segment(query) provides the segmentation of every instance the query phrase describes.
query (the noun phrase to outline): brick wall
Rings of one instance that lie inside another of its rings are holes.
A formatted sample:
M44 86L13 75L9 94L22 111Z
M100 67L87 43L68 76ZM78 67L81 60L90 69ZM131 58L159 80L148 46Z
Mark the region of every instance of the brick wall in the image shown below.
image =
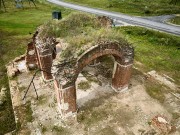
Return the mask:
M30 42L27 46L26 57L25 58L27 66L29 69L35 69L37 66L37 57L34 46L33 42Z
M55 87L57 90L58 95L59 107L61 111L63 116L69 116L69 114L77 113L76 112L77 108L76 101L76 91L75 82L77 78L79 73L82 71L85 66L89 64L94 60L102 56L107 55L113 55L115 58L114 70L112 78L112 88L116 90L117 91L125 90L128 88L128 84L130 79L132 66L133 64L134 53L134 49L132 47L128 46L120 46L118 42L104 42L90 48L77 58L76 62L67 69L67 67L61 67L61 70L57 71L60 72L55 74L56 81L56 85ZM70 63L65 65L68 65L73 64L73 63L68 62ZM67 70L70 74L65 74L63 73L67 73ZM67 75L72 75L70 77Z

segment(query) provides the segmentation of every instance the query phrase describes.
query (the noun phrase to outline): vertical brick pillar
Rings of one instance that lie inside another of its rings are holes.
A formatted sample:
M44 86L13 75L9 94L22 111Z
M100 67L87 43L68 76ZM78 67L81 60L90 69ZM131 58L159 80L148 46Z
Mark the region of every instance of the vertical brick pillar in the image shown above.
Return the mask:
M112 79L112 88L116 90L114 91L123 91L128 89L128 86L131 74L132 64L124 65L119 64L116 60L114 64L114 69Z
M37 66L37 62L35 50L33 42L29 42L31 43L28 43L27 48L26 57L25 58L27 67L30 69L35 69Z
M42 75L44 80L48 80L53 79L51 72L52 62L53 61L52 56L51 54L45 54L47 55L42 55L38 56L40 57L40 61L41 65L40 63L41 68L43 71L42 70Z
M67 118L69 117L73 118L73 115L76 120L77 105L76 104L76 89L75 85L65 88L62 88L62 86L58 87L57 85L58 85L57 81L55 79L55 83L54 83L55 85L57 97L57 100L60 111L63 118Z

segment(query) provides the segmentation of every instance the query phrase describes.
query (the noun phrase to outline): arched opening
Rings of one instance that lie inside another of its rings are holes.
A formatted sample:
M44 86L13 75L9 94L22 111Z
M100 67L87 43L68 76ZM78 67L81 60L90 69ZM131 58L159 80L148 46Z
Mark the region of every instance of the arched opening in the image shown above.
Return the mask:
M116 92L111 88L112 76L114 64L115 59L114 58L112 55L104 55L106 56L102 56L96 59L90 64L85 66L79 74L77 78L75 83L76 89L76 102L78 110L78 113L82 109L88 104L89 104L93 101L100 99L109 97ZM100 102L96 104L101 104Z
M112 82L111 87L116 91L126 90L128 87L129 80L130 78L132 65L133 63L134 51L132 47L126 45L124 46L120 46L118 42L107 42L105 43L99 44L90 48L86 51L73 62L69 62L67 68L66 65L58 71L59 73L55 75L55 87L57 94L57 99L60 110L62 114L62 116L66 117L73 116L74 113L75 115L77 110L76 93L76 85L75 83L80 72L81 73L83 69L83 68L90 64L93 61L103 56L105 56L110 55L114 57L114 66L112 74Z

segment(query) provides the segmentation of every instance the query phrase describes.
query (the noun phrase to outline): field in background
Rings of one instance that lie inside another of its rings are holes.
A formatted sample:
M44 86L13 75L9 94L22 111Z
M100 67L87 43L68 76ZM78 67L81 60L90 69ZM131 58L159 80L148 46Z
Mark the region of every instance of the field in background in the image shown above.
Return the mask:
M0 88L3 86L8 88L8 82L6 74L5 64L6 64L15 57L25 53L27 43L31 40L32 34L40 24L44 23L43 22L51 19L51 12L56 9L60 9L52 5L52 6L42 3L36 3L38 7L36 9L32 6L30 7L28 3L24 3L25 9L16 9L10 0L7 7L7 12L0 12ZM144 72L155 70L162 74L166 74L176 80L176 84L180 84L180 59L179 61L180 53L180 39L179 37L159 32L138 27L134 27L128 26L129 27L114 28L121 34L130 42L132 43L135 48L135 60L143 64L135 64L138 68ZM0 108L0 134L3 134L16 128L14 120L9 91L7 94L8 99L3 108ZM60 8L64 16L70 13L70 11L63 8ZM135 12L136 8L132 9L134 14L138 14L144 15L143 10ZM76 38L77 41L81 43L81 36ZM157 87L156 93L159 94L161 88ZM101 5L103 6L105 0L101 0ZM161 101L157 95L155 98ZM125 10L126 13L130 12L129 10ZM154 86L149 87L150 91ZM98 3L93 3L98 6ZM164 11L157 13L164 13ZM164 6L163 9L167 9ZM105 34L102 30L102 34ZM87 2L91 0L85 1ZM123 5L124 7L127 5ZM141 0L135 0L140 1ZM111 10L111 8L108 9ZM154 13L151 14L154 15Z
M119 29L127 39L127 40L131 42L135 48L135 60L140 62L144 65L140 68L145 72L155 70L162 74L164 74L168 75L174 79L175 79L177 84L180 84L180 70L179 72L180 66L180 58L179 60L180 54L180 38L177 36L175 36L168 34L151 30L144 28L127 26L129 27L125 27L119 28Z
M22 9L16 9L12 0L5 1L5 3L7 12L4 12L3 9L0 11L0 88L5 87L9 89L8 84L8 80L6 75L6 71L5 64L6 64L11 60L20 55L24 54L26 49L26 46L31 39L32 35L35 31L38 26L46 21L50 20L52 18L51 14L53 10L61 10L63 15L64 16L70 13L70 10L67 10L63 8L57 7L54 5L45 3L44 1L36 2L37 8L35 8L31 3L31 7L28 3L29 2L24 2L24 8ZM6 133L15 129L15 124L13 112L10 98L10 94L8 89L7 98L7 101L1 109L0 107L0 134L2 134Z
M65 0L65 1L74 3L82 5L94 7L103 9L111 11L119 12L128 14L133 15L147 16L152 15L157 15L172 14L176 14L180 13L180 2L178 1L176 5L170 4L169 5L170 0L155 0L151 1L147 0Z

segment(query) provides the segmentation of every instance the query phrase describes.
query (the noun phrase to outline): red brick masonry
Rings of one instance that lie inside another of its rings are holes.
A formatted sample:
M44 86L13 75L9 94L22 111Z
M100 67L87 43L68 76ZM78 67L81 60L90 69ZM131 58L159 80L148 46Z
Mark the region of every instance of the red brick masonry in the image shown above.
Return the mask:
M85 66L89 64L94 60L102 56L106 55L110 55L114 56L115 59L114 68L112 79L112 88L116 90L114 91L119 91L128 89L128 85L131 74L131 71L133 63L134 54L134 50L131 46L125 45L121 45L121 43L117 42L102 42L97 45L90 48L82 54L79 58L74 61L76 62L70 62L60 69L54 74L55 78L55 87L57 95L57 99L58 103L61 113L65 118L71 116L73 116L73 114L76 114L77 107L76 102L76 88L75 83L79 73L80 73ZM66 66L67 65L69 65L69 68Z

